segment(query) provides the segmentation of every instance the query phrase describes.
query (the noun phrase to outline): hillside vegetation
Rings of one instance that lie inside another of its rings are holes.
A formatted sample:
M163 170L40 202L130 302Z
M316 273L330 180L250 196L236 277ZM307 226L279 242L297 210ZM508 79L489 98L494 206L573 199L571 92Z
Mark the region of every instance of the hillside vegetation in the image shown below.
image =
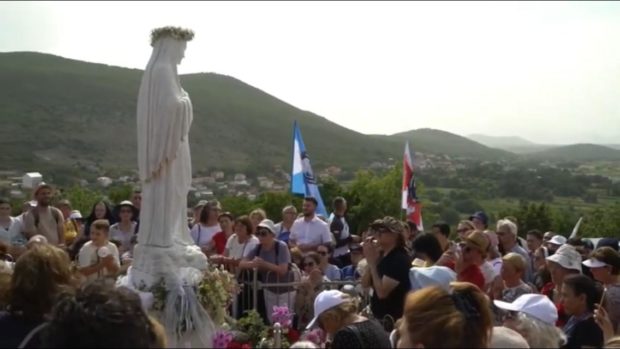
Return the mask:
M78 165L95 165L105 168L134 169L136 163L135 116L136 102L142 71L77 61L46 54L17 52L0 54L0 121L3 125L1 141L4 149L2 168L27 170L44 168L48 166L72 167ZM417 130L410 133L391 136L368 136L345 128L317 115L299 109L235 78L211 73L182 75L182 84L192 98L195 116L190 136L195 171L217 168L247 170L270 170L275 164L288 168L290 164L293 120L299 120L306 145L316 167L338 165L345 168L356 168L389 158L401 158L404 139L411 139L415 151L456 156L465 155L483 159L496 159L511 154L482 146L459 136L436 130Z
M26 52L0 53L0 144L4 151L0 169L14 169L24 171L53 169L72 176L85 168L126 171L136 169L136 128L135 114L137 97L142 71L73 60L46 54ZM405 141L410 140L414 152L486 160L512 160L517 156L510 152L489 147L467 138L439 130L419 129L389 136L361 134L341 126L313 113L301 110L269 94L232 77L211 73L182 75L182 84L191 96L194 106L194 121L190 135L194 172L217 169L236 170L259 173L272 170L275 165L290 169L293 120L299 121L304 139L314 165L318 168L334 165L353 170L390 158L400 159ZM534 159L588 160L593 159L619 160L620 151L593 145L577 145L552 149L530 155Z

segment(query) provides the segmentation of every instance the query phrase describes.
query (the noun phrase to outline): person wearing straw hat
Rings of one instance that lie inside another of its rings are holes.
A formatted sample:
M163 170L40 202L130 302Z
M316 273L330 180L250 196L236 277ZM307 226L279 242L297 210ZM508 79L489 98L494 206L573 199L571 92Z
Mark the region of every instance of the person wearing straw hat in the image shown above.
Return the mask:
M332 340L330 348L334 349L343 348L390 348L391 346L388 334L384 330L380 324L375 320L371 320L358 314L358 308L356 300L350 295L337 290L327 290L318 294L314 301L314 317L307 326L307 329L318 327L325 331Z
M474 284L481 290L485 291L485 279L480 267L485 261L489 245L489 241L482 231L476 230L468 235L465 239L456 267L458 281L467 282Z

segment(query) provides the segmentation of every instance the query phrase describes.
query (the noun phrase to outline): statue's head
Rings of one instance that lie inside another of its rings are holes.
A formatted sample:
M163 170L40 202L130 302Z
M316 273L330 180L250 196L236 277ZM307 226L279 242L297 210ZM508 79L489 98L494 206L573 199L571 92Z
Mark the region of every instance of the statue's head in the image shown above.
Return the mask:
M151 33L151 46L155 47L160 43L165 43L172 46L173 50L171 53L171 58L175 64L179 64L184 57L185 50L187 46L187 42L192 40L194 36L194 32L192 30L176 27L166 26L168 27L155 28Z

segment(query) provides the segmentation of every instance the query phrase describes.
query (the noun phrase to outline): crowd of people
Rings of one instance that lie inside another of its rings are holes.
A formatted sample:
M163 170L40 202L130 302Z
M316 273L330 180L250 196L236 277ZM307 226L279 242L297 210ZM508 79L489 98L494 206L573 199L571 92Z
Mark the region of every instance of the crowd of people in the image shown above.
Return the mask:
M331 348L410 347L497 348L585 348L620 347L616 335L620 329L620 259L618 238L603 238L594 246L590 239L568 238L552 232L528 231L520 237L515 217L502 218L491 229L485 212L477 212L459 223L453 233L448 223L435 223L429 232L420 231L415 223L388 217L377 219L360 234L351 231L347 222L347 203L344 197L335 198L330 217L316 215L317 200L306 196L299 214L295 205L282 208L282 217L268 217L261 208L237 217L223 209L217 201L202 201L194 207L187 228L193 240L213 264L222 265L238 278L242 290L229 310L232 317L240 318L246 310L256 309L270 325L273 306L288 306L295 315L292 326L301 331L318 327L327 332ZM165 329L142 308L138 297L126 289L114 287L113 280L130 268L139 229L140 191L114 206L104 200L93 203L91 212L84 218L64 199L52 205L53 187L42 183L34 192L35 202L25 202L20 216L12 217L10 202L0 198L0 329L0 347L138 346L143 347L166 347ZM254 276L266 286L252 290ZM257 303L250 302L252 292L258 292Z

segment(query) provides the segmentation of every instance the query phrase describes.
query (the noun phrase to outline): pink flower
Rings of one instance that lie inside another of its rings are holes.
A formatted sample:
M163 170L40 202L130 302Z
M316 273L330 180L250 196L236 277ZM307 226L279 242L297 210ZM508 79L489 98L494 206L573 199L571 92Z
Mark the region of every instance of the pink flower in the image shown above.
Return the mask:
M287 328L291 327L293 314L292 314L287 306L274 306L272 310L272 318L274 323L280 323L282 327Z
M313 330L308 332L304 334L303 338L306 340L311 342L319 346L324 342L325 335L321 329L315 329Z
M212 342L214 348L221 349L226 349L228 346L233 340L233 334L228 331L217 331L214 336Z

